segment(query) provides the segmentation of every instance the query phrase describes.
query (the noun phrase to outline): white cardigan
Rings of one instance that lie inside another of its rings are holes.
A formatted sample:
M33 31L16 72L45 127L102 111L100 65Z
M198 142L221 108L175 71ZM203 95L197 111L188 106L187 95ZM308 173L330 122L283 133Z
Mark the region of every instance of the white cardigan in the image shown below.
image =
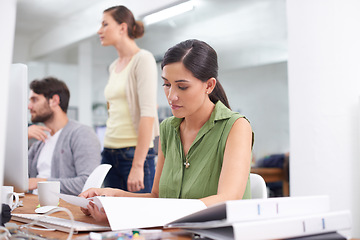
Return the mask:
M131 66L129 77L126 84L126 95L132 120L136 131L138 133L140 117L154 117L153 134L153 139L157 136L159 136L159 123L157 109L157 83L158 79L156 61L152 54L148 50L141 49L138 53L134 55L131 61L133 62ZM109 73L111 74L115 70L116 62L119 60L117 59L109 66Z

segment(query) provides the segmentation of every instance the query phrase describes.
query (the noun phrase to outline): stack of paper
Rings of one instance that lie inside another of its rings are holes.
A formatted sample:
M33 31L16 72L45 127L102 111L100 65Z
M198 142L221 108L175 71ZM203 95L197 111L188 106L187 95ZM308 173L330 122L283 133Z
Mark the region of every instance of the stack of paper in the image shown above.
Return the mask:
M86 208L90 201L92 201L100 208L104 208L106 214L112 231L114 231L141 228L156 227L163 226L168 223L175 220L206 208L205 204L200 200L194 199L175 199L153 198L146 198L110 197L97 196L89 199L63 194L59 194L59 197L71 204Z
M182 228L209 238L222 240L231 239L275 239L290 238L335 232L341 230L346 230L351 228L351 216L349 211L330 212L330 205L328 196L315 196L313 197L291 197L260 199L229 201L216 205L177 220L165 225L165 227Z
M110 226L113 231L138 228L143 228L163 226L168 223L182 217L206 208L205 204L201 201L196 199L175 199L153 198L136 198L118 197L98 197L94 199L96 204L99 206L100 201L106 213Z
M110 226L113 231L138 228L145 228L163 226L167 228L180 228L213 239L225 240L230 239L274 239L291 238L336 232L340 230L351 230L351 216L349 211L343 211L331 212L329 198L325 196L312 196L308 197L289 197L228 201L207 208L201 200L175 199L145 198L101 197L96 197L91 199L99 207L104 209L107 215ZM83 207L87 205L89 200L73 197L59 196L69 202Z

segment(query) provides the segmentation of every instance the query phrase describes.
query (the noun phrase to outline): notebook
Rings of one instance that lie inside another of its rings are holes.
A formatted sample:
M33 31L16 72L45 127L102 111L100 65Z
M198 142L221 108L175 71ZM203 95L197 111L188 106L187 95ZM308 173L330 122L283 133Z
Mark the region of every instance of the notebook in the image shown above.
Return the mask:
M52 228L61 231L66 232L70 232L72 226L72 222L70 219L66 219L50 216L41 215L37 214L12 214L12 220L26 223L30 223L36 220L38 220L38 224L34 224L40 226L44 226L48 228ZM95 224L86 223L78 221L74 221L74 233L92 231L107 231L111 230L110 227L106 226Z

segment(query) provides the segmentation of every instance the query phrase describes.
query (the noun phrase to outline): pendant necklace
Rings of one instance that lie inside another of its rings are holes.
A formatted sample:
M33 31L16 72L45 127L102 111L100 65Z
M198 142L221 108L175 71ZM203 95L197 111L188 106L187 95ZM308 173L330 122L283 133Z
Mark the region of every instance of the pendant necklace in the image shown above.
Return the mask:
M188 155L185 156L186 161L183 163L186 169L190 167L190 164L188 159ZM181 144L181 140L180 142L180 149L182 149L181 153L183 154L181 155L185 155L184 150Z
M186 162L184 162L184 167L185 165L186 169L190 167L190 164L188 160L188 158L186 155Z
M189 155L188 153L185 157L185 160L187 160L183 163L186 169L188 169L190 166L188 154ZM182 152L185 156L184 148L182 148L183 151ZM180 143L181 145L181 140Z

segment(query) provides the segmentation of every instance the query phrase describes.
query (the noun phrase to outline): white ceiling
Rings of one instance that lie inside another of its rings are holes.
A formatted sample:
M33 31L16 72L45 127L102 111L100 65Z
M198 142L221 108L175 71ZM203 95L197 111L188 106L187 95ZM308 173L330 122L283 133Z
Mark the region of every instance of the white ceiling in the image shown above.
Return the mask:
M39 0L17 0L17 11L16 32L26 34L35 35L39 33L50 29L54 25L66 18L81 11L95 3L99 0L78 0L74 1L68 0L53 1Z
M137 41L140 47L150 50L156 56L160 58L168 48L176 43L189 38L196 38L206 41L216 49L221 59L221 65L230 68L256 65L282 61L287 59L286 36L286 13L285 0L192 0L195 5L195 10L147 27L145 36ZM29 61L60 51L67 51L75 46L78 42L89 38L97 41L96 31L100 25L102 12L105 8L115 5L124 5L131 9L136 18L179 1L178 0L63 0L18 0L17 9L16 38L26 38L29 45Z

